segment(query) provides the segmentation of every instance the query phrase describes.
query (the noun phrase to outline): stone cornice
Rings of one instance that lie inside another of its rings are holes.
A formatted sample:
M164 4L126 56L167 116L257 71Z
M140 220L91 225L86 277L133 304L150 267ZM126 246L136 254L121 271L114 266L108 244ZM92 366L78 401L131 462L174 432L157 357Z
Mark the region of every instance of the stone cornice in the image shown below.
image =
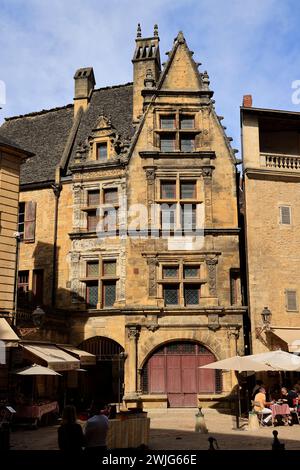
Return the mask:
M263 179L274 180L298 181L300 180L300 172L298 173L290 171L279 171L261 168L246 168L244 171L245 175L249 178L254 179L260 179L265 180Z
M180 151L166 152L162 152L158 150L154 150L150 151L140 151L139 154L141 158L145 159L150 158L154 159L177 158L192 158L207 159L211 160L216 158L216 155L214 151L200 151L186 152Z

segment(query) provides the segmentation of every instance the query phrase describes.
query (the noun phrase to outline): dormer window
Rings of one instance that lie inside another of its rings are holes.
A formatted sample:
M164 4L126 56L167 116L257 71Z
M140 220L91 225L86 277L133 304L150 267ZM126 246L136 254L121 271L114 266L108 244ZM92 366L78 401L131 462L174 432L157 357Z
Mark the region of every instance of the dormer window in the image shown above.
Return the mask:
M107 142L102 142L97 144L97 160L101 162L102 161L107 161L108 153L108 149Z

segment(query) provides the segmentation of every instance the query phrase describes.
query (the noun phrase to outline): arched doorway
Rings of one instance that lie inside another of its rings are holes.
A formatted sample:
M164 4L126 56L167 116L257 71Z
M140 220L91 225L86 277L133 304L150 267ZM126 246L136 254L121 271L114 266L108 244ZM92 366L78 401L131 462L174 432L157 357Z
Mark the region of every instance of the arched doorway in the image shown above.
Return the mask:
M120 403L123 395L124 371L124 350L120 344L109 338L97 336L88 339L82 342L78 347L84 350L95 355L97 360L96 365L88 368L81 382L84 388L83 394L89 403L93 400L103 400L110 403Z
M143 369L143 392L150 394L167 394L169 407L192 407L197 406L197 394L212 394L221 392L221 376L220 371L205 369L199 369L200 366L216 361L215 356L205 347L199 343L178 341L166 344L155 351L148 360Z

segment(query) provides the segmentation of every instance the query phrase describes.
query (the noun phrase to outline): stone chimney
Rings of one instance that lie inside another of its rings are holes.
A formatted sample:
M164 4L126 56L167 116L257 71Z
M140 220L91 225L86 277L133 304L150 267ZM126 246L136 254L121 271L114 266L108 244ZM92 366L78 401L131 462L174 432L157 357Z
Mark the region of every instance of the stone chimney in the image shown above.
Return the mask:
M133 121L136 121L143 112L144 99L142 95L142 90L146 87L151 87L155 88L160 75L161 69L159 45L158 28L156 24L154 27L154 32L152 37L142 38L140 25L137 27L136 48L134 54L133 61Z
M244 95L243 98L243 107L252 107L252 95L248 94L249 95Z
M95 84L96 84L93 69L91 66L86 68L81 68L77 70L74 76L75 84L74 107L74 118L81 106L85 111L87 109Z

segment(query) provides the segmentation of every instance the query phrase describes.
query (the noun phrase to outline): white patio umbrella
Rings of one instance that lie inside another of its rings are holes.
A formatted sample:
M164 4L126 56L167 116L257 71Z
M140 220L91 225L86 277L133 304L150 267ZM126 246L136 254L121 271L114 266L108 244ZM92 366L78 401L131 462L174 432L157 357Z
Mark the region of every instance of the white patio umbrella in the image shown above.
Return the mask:
M257 361L259 364L263 363L270 366L275 370L280 371L300 371L300 358L298 355L280 350L274 350L276 351L271 351L263 353L256 354L249 356L253 361Z
M19 375L26 376L45 375L49 375L62 376L59 373L47 367L41 366L37 364L33 364L33 365L14 371L13 373Z
M237 389L237 399L236 420L236 424L238 430L239 428L239 422L241 406L240 401L240 395L239 374L240 372L255 371L265 371L276 370L271 366L261 362L257 360L253 360L251 356L236 356L211 363L198 367L201 368L223 370L232 370L237 372L237 382L238 380Z

